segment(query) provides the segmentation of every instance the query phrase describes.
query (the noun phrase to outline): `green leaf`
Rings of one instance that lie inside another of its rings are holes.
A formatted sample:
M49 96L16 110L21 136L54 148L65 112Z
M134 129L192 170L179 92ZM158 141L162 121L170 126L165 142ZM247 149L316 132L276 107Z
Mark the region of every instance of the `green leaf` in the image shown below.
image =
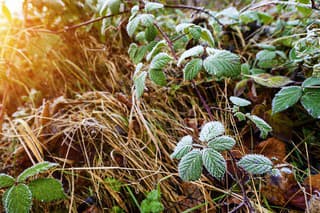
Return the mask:
M192 59L191 61L186 64L183 70L184 78L186 80L191 80L196 77L199 72L202 68L202 59Z
M259 84L263 86L269 87L272 88L277 88L282 87L293 82L293 81L288 78L289 77L283 76L273 76L267 73L261 73L263 74L259 74L252 76L254 81Z
M190 152L192 148L192 144L193 140L191 136L189 135L185 136L178 142L178 143L170 157L173 159L180 159L189 152Z
M238 117L236 118L240 121L242 121L246 120L246 117L244 113L240 112L237 112L233 114L235 115L233 116Z
M209 173L214 177L218 179L220 179L224 176L226 169L226 164L225 160L221 154L213 149L209 148L205 148L203 151L202 158L203 164Z
M178 32L182 32L187 33L187 31L185 31L191 27L195 26L195 24L189 23L182 23L176 26L176 31Z
M140 21L140 17L138 16L135 17L129 21L126 27L127 32L130 37L132 37L135 32L137 29L139 25Z
M203 64L205 69L209 74L214 75L217 77L234 77L240 75L241 69L241 65L239 56L228 51L224 50L215 50L213 55L208 56L204 61Z
M275 58L276 56L276 52L274 51L266 50L262 50L258 52L256 56L256 59L260 61L271 60Z
M242 64L241 65L241 74L249 75L250 73L250 65L246 63Z
M12 176L2 173L0 175L0 188L10 187L11 186L15 183L15 179Z
M141 97L144 91L145 85L145 81L147 74L147 72L143 71L145 72L141 72L140 75L137 76L134 80L135 91L136 97L138 100Z
M320 119L320 89L304 89L304 93L302 97L301 98L301 103L311 116L315 118Z
M139 63L138 65L137 63L133 76L136 76L141 70L143 66L143 63Z
M184 52L183 53L180 57L177 64L179 67L180 65L185 59L189 57L200 56L202 53L203 55L204 50L203 46L199 45L197 46L196 46L187 50Z
M257 53L256 58L258 61L258 66L261 68L271 68L276 65L274 61L275 61L276 56L276 52L274 51L266 50L262 50Z
M27 185L23 184L19 184L15 186L13 186L8 190L4 204L5 211L9 213L27 213L30 211L32 204L32 195Z
M39 163L32 166L23 171L17 178L18 183L19 182L22 182L26 180L27 178L38 174L41 173L45 172L54 167L58 166L58 164L57 163L53 163L45 161L40 163Z
M252 11L248 10L249 11L246 11L240 14L239 18L242 23L247 24L258 20L259 19L258 15L256 11Z
M145 37L148 42L149 42L153 41L156 37L157 33L157 30L154 25L151 25L147 27L145 33Z
M164 73L161 69L152 69L150 70L149 71L149 76L152 81L156 84L161 86L165 86L167 83L166 75Z
M156 44L152 49L150 53L146 56L146 60L149 61L150 61L151 58L155 56L154 55L158 54L159 52L162 48L167 46L167 44L165 40L162 40L157 43Z
M140 21L142 25L147 27L148 26L153 25L154 20L154 16L151 14L140 14L139 17Z
M232 96L229 98L231 102L235 105L242 107L246 106L251 105L251 102L245 99L234 96Z
M3 209L5 206L5 202L8 196L8 192L11 191L9 190L15 186L13 186L11 187L4 192L2 196L2 201Z
M202 155L200 151L198 150L192 150L192 151L183 156L180 162L179 161L178 169L179 175L183 181L192 181L197 180L200 178L202 170Z
M138 64L142 60L146 53L148 49L148 46L143 46L139 47L134 43L132 43L129 48L129 55L131 60L136 64Z
M272 101L272 114L274 114L282 111L292 106L298 102L302 94L302 90L301 87L297 86L292 86L288 87L285 87L280 90L275 96Z
M159 70L159 69L161 70L171 61L172 61L173 58L166 53L160 53L158 54L152 59L149 69L150 70L154 69Z
M217 121L213 121L205 124L202 128L199 135L199 140L203 142L207 142L217 137L218 136L222 135L225 131L224 127L222 123Z
M135 43L131 43L128 50L128 53L131 60L134 60L136 54L138 49L138 45Z
M273 20L273 16L269 15L268 13L262 12L257 12L257 14L259 18L260 21L264 24L271 24Z
M247 154L249 155L245 155L237 164L246 171L253 174L262 174L270 172L272 169L272 165L273 165L270 159L262 155L254 154Z
M53 178L39 178L29 183L29 187L31 192L32 192L32 197L37 200L44 202L49 202L66 198L61 182Z
M310 16L312 13L312 9L310 8L299 6L296 7L298 11L302 14L304 15L302 16ZM296 0L297 2L305 4L310 4L310 0Z
M221 137L217 137L212 140L211 139L208 143L208 147L213 149L217 151L222 151L229 150L235 145L236 141L232 138L228 136L219 136Z
M193 39L198 40L200 39L201 35L201 27L197 26L195 26L190 28L189 27L189 31Z
M145 8L144 8L146 12L148 12L159 9L163 8L164 6L163 4L154 2L145 2Z
M204 28L202 28L201 35L201 39L205 41L212 47L216 46L215 45L215 42L212 34L208 29Z
M305 88L309 87L318 86L320 85L320 78L314 77L309 77L311 78L307 78L302 84L302 87Z
M272 131L272 127L262 119L259 117L255 115L251 115L247 113L246 115L257 127L260 131L260 137L262 138L266 138L269 132Z
M108 0L107 3L108 1L108 6L111 12L111 14L118 14L120 10L121 1L119 0Z

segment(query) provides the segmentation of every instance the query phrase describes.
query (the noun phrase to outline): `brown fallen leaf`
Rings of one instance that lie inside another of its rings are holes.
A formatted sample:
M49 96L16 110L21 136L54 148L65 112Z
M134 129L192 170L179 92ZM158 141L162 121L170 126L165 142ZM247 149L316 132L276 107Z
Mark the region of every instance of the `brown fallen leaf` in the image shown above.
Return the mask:
M255 152L258 153L262 154L269 158L276 158L278 159L274 162L276 163L280 163L283 162L286 155L286 144L280 140L276 138L272 137L260 143L256 146Z
M275 205L284 206L289 205L294 206L301 209L306 209L306 197L295 178L293 172L289 168L285 167L280 169L280 175L266 175L266 181L264 185L261 189L261 192L265 198L266 197L269 202Z
M312 191L320 191L320 174L315 174L317 175L312 175L308 177L304 180L304 183L305 185L310 187L311 185Z

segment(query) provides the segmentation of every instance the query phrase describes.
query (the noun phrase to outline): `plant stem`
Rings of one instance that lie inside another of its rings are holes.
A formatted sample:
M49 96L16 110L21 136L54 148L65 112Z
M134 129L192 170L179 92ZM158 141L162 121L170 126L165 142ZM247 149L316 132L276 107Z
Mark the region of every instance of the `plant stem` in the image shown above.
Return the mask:
M178 60L178 58L174 49L173 43L167 35L160 27L156 22L154 22L154 26L158 29L160 33L166 41L174 58L176 60Z
M214 119L214 118L211 112L210 108L201 94L194 81L193 79L192 82L192 86L196 91L196 92L202 103L208 114L211 121L215 120Z
M100 21L104 19L114 17L120 15L125 14L130 12L130 10L124 10L124 11L117 13L119 14L114 14L102 16L97 18L88 20L84 22L81 22L81 23L70 26L67 26L63 28L65 29L58 31L61 32L65 32L67 31L76 29L81 27L84 26Z
M165 8L181 9L185 9L192 10L199 12L204 13L213 18L219 25L224 26L223 23L220 22L215 16L211 14L209 10L206 10L206 9L202 7L198 7L189 5L182 5L179 4L175 5L164 5Z
M239 209L244 205L248 207L250 213L255 211L253 209L253 208L246 194L246 192L244 188L244 182L242 178L241 180L238 176L236 169L234 168L236 178L237 178L239 185L243 195L243 199L241 203L231 211L229 212L232 213L238 212ZM233 168L235 163L236 165L236 160L233 155L231 151L228 151L229 156L230 155L233 162L234 163L233 166Z

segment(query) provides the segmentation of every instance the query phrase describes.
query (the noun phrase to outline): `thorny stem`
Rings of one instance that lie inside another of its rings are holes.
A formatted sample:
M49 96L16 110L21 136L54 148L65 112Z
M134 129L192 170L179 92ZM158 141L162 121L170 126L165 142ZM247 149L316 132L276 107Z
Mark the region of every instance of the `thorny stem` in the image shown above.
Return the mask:
M211 112L210 108L201 94L194 81L193 79L192 82L192 86L196 91L196 92L202 103L208 114L211 121L215 120L214 119L214 118Z
M154 22L154 26L158 29L160 33L166 41L175 60L178 60L178 58L174 49L173 43L172 42L165 32L164 32L156 22Z
M238 212L238 211L242 206L246 205L248 207L249 211L250 212L254 212L253 208L246 194L246 192L244 188L244 183L242 178L241 180L238 176L237 172L235 170L235 175L237 179L241 190L243 195L243 199L241 203L231 211L229 212L232 213ZM234 164L233 165L236 163L236 160L231 152L232 151L228 151L228 153L231 157Z

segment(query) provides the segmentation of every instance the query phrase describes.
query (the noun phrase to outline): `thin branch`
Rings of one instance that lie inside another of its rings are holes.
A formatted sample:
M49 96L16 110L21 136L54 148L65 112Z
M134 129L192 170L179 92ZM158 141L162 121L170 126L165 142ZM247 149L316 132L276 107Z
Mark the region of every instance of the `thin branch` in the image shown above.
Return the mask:
M221 23L213 14L212 15L210 11L205 9L206 8L200 7L199 7L188 5L182 5L178 4L176 5L164 5L165 8L182 9L192 10L202 13L204 13L213 18L219 25L224 26L223 23Z
M125 14L130 12L130 10L124 10L124 11L117 13L119 14L114 14L102 16L97 18L88 20L89 21L81 22L81 23L70 26L67 26L63 28L65 29L58 31L61 32L65 32L71 30L73 30L81 27L86 26L93 23L98 22L104 19L114 17L120 15Z
M311 0L311 8L316 10L320 10L317 6L314 0Z
M211 112L210 108L201 94L194 81L193 79L192 82L192 86L196 91L196 92L202 103L209 116L210 120L213 121L214 119L214 118Z
M164 32L156 22L154 22L154 26L155 26L166 41L174 58L176 60L178 60L178 58L174 49L174 46L172 42L165 32Z

